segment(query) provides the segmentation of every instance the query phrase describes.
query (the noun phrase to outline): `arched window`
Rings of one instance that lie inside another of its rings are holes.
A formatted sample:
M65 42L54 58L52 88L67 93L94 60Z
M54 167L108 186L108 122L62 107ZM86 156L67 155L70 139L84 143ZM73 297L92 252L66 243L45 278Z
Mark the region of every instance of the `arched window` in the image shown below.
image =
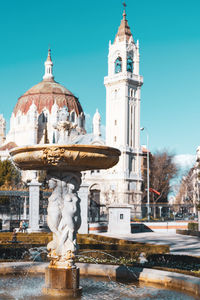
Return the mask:
M74 110L71 114L71 122L75 122L75 113Z
M46 121L45 115L43 111L41 116L42 118L42 122L45 123Z
M55 132L53 132L53 136L52 143L56 144L54 143L56 143Z
M132 73L133 71L133 61L131 57L128 57L127 62L127 71Z
M122 71L122 61L121 57L118 57L115 61L115 73L118 73Z
M89 192L89 196L88 198L89 202L89 206L88 204L89 212L88 213L90 222L95 222L100 221L101 213L100 197L101 191L100 186L98 184L94 184L90 189Z

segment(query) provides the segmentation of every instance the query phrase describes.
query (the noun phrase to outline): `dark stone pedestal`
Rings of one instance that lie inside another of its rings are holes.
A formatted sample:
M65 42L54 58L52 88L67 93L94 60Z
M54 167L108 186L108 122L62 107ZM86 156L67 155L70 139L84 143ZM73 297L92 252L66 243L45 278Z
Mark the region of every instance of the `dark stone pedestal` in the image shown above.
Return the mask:
M55 268L51 267L53 268L46 268L45 275L45 286L43 289L43 293L47 295L56 296L61 296L76 297L80 295L81 295L82 288L79 287L79 268L63 269L65 268Z

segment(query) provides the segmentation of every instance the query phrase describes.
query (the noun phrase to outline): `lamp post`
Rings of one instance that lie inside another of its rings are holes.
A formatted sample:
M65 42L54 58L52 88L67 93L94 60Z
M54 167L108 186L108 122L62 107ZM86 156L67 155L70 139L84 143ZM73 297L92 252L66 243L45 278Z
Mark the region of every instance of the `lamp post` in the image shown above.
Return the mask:
M147 216L149 222L150 219L150 204L149 189L149 136L148 131L146 127L143 127L139 129L142 130L140 131L146 130L147 144Z

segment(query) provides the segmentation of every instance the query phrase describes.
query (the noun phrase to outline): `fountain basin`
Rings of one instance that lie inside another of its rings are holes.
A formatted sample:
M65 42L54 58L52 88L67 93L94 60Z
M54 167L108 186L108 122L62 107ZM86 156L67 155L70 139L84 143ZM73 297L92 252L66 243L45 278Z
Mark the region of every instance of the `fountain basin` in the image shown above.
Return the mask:
M195 277L172 272L169 272L152 269L138 268L121 266L90 264L80 263L76 265L80 268L80 274L85 276L98 276L101 281L99 286L94 285L94 282L87 278L88 282L81 282L83 289L83 295L80 299L110 299L115 296L118 300L121 295L124 300L123 295L127 299L181 299L188 300L199 299L200 293L200 278ZM27 274L26 278L30 281L30 287L23 290L29 291L29 288L36 286L37 287L36 292L41 296L40 292L44 282L40 276L35 285L31 275L43 274L47 265L47 263L17 262L12 263L2 263L0 267L0 274L4 276L4 281L1 285L2 276L0 279L0 285L5 287L8 291L7 287L8 281L5 275L13 274L20 280L20 275ZM123 286L114 282L116 280L120 282L128 281L134 284L138 281L146 286L157 286L157 292L154 290L150 290L150 294L145 287L138 291L130 285ZM52 295L50 298L42 298L42 296L37 298L36 294L31 294L34 299L52 299ZM162 295L161 288L173 289L172 290L163 294ZM104 278L109 278L108 282L110 282L109 286L105 288ZM20 285L17 285L16 291L18 292ZM181 290L184 294L175 293ZM21 279L22 283L24 283L25 279ZM72 300L71 296L70 298L65 298ZM9 289L10 293L13 290ZM191 296L187 295L188 292ZM6 279L6 285L4 283ZM26 299L30 299L27 296Z
M119 157L121 153L118 149L105 146L87 145L71 145L49 144L45 144L41 145L38 145L21 147L17 147L11 150L10 153L16 166L23 170L50 170L69 171L81 171L90 170L107 169L113 167L119 161Z

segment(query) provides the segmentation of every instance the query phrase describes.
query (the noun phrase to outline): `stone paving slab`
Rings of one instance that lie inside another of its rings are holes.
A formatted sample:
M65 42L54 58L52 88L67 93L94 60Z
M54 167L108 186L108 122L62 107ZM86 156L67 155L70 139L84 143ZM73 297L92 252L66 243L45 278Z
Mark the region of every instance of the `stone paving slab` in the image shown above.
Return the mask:
M200 237L189 236L172 233L168 233L148 232L143 233L125 234L124 235L104 233L99 233L99 235L109 236L110 237L128 240L131 241L147 243L162 245L161 244L169 245L170 247L170 253L173 254L185 255L200 256Z

